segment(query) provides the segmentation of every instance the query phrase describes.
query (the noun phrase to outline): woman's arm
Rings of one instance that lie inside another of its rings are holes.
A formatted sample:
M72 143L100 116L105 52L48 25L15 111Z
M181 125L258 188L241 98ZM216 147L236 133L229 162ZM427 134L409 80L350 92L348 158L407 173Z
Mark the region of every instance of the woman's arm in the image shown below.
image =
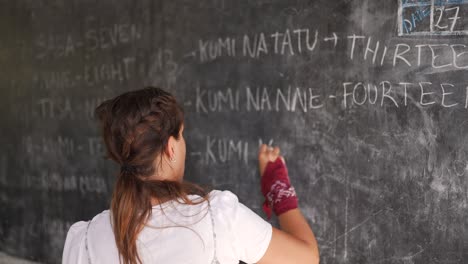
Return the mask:
M268 248L264 256L258 262L258 264L293 263L319 263L319 252L316 240L314 234L300 210L297 207L296 209L292 209L280 214L278 217L281 229L273 228L272 238ZM284 164L284 158L278 155L280 151L278 147L269 148L264 144L260 147L259 156L259 165L260 173L262 177L268 162L274 162L279 156Z

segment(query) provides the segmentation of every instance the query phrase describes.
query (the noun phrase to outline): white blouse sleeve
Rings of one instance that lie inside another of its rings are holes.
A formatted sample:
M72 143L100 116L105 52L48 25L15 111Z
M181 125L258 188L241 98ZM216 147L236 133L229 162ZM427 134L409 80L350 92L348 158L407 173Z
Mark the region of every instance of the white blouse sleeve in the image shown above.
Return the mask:
M263 257L270 243L272 235L272 225L243 204L238 201L238 197L230 191L224 191L216 193L218 205L228 224L227 226L233 238L233 249L242 261L248 263L255 263Z
M83 264L89 262L83 256L85 252L84 243L85 235L84 237L86 226L87 228L87 222L81 221L72 225L67 233L66 239L63 251L62 258L62 264Z

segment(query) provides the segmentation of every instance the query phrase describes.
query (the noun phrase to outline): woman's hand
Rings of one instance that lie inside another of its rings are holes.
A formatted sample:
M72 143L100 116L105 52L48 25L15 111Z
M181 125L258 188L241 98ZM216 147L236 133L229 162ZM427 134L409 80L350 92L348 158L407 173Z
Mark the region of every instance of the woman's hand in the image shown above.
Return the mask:
M257 263L260 264L266 263L270 264L283 263L319 263L319 251L315 237L310 227L298 207L296 194L290 183L286 168L277 160L279 157L286 166L284 159L280 154L280 149L277 147L271 147L261 144L258 155L261 178L262 192L266 200L263 206L263 210L266 211L268 218L272 208L277 214L281 229L273 228L271 241L265 254ZM267 166L269 162L273 162L271 169ZM268 201L268 197L274 199ZM267 168L266 174L264 174Z
M285 165L285 161L283 157L279 155L280 151L279 147L270 147L265 144L262 144L259 149L258 158L259 162L259 166L260 176L262 176L269 161L274 162L279 156Z

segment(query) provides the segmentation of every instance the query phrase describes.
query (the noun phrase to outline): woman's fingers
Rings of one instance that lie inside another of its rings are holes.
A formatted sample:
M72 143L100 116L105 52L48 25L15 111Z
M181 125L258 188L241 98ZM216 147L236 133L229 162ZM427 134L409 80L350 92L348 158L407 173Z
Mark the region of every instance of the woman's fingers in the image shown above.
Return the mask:
M279 147L275 147L267 146L266 144L262 144L259 149L259 153L258 157L259 161L259 167L261 176L262 176L268 162L274 162L279 156L283 162L284 164L285 162L284 158L280 155L280 149Z
M259 149L259 154L260 154L264 153L267 149L267 145L266 144L262 144Z
M259 166L260 176L262 176L265 169L266 165L268 161L268 148L266 144L262 144L259 149L258 158L259 162Z
M276 161L276 157L279 155L280 151L279 147L274 147L273 152L273 156Z

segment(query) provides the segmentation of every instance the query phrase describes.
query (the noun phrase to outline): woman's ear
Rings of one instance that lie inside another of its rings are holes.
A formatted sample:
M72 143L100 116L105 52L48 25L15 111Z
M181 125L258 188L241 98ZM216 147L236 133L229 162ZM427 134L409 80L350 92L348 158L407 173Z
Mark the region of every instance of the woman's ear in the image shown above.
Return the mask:
M175 159L175 138L172 136L170 136L167 144L165 150L165 152L169 160Z

